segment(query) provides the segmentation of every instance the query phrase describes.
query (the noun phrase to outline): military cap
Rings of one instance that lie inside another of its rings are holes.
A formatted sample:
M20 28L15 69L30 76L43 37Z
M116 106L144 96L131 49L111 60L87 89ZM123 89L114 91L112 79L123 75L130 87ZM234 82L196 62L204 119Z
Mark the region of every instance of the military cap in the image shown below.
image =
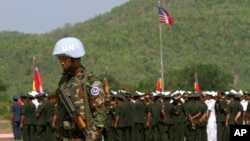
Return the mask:
M150 93L146 93L144 96L146 97L144 98L150 98L151 93L150 95Z
M162 92L161 94L163 98L171 98L171 92L169 91L165 91L167 92Z
M233 96L237 94L230 91L228 94L228 96Z
M166 95L162 95L164 96L162 97L167 99L168 98L172 98L171 95L172 94L168 94Z
M153 96L156 97L161 97L163 95L161 93L153 92Z
M27 97L28 98L36 98L32 95L28 94Z
M216 92L216 95L220 94L224 96L225 94L225 92L224 91L220 91L220 90Z
M111 90L110 93L111 96L115 96L118 92L114 91L115 90Z
M239 94L234 94L234 98L240 98L242 96Z
M175 94L171 97L174 99L180 99L181 97L182 96L178 93Z
M244 91L243 94L246 95L250 95L250 92L246 91Z
M213 96L214 95L213 92L208 91L207 93L206 91L206 96Z
M117 93L120 94L124 95L125 97L127 94L127 93L124 89L120 89L120 91L119 89Z
M202 95L201 94L195 93L193 94L192 94L188 97L191 98L198 98Z
M119 93L114 96L117 98L118 98L122 99L126 96L120 93Z
M187 93L189 92L184 92L182 96L184 97L188 97L190 94Z
M132 97L140 97L140 96L136 91L132 93Z
M15 100L18 100L18 97L16 95L12 97L14 101Z
M42 93L37 95L36 94L35 98L39 98L37 99L45 97L45 94Z

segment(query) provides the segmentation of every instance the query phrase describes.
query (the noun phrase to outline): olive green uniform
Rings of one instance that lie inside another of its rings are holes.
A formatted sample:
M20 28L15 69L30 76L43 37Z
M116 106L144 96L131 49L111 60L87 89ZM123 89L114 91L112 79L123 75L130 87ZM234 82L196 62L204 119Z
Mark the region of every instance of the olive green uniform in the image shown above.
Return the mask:
M152 126L152 120L149 126L150 127L145 127L144 131L145 137L144 136L145 140L146 141L152 141L153 140L153 136L152 131L153 133ZM151 107L153 104L153 102L151 101L147 103L145 103L146 109L145 120L147 117L147 115L150 111Z
M105 122L103 136L104 134L104 140L107 141L113 141L114 135L113 120L114 120L115 112L115 102L113 101L106 101L106 114L107 114Z
M46 141L55 141L55 129L52 128L53 115L54 116L55 114L59 114L58 113L56 109L55 105L53 105L49 100L45 100L47 101L44 101L44 106L47 112L46 117L46 131L45 135Z
M201 141L198 139L202 138L200 137L201 135L199 131L199 127L198 127L200 123L199 121L199 117L196 118L194 118L193 121L193 123L197 126L193 129L191 125L191 123L189 128L190 132L190 137L191 141L197 141L195 140ZM190 101L190 102L187 109L189 115L190 114L192 116L197 115L195 114L201 113L201 109L199 101Z
M36 112L40 115L37 117L36 130L36 139L40 141L47 141L45 140L46 138L46 117L48 113L47 114L47 110L45 106L47 106L43 103L40 103L38 106L37 110Z
M226 116L226 115L228 112L228 107L227 103L225 99L219 99L221 100L217 100L215 104L216 119L217 129L217 140L220 141L224 141L225 136L226 134L226 130L227 130L225 126Z
M133 118L133 106L130 102L124 101L126 102L122 102L116 107L115 114L117 116L119 116L119 120L117 122L117 128L115 130L115 136L116 136L114 141L131 141L131 130L134 123Z
M177 102L175 103L175 102L171 104L173 104L175 113L173 115L174 125L173 129L174 127L174 141L183 141L184 139L185 127L185 123L186 119L183 105L181 102Z
M31 100L30 102L25 102L21 109L21 115L25 116L24 117L23 126L22 134L23 136L23 140L26 141L35 141L36 139L35 140L36 130L35 126L36 124L36 108L34 104L33 104Z
M145 141L144 136L144 129L145 117L144 119L146 109L144 108L146 108L143 102L139 100L137 100L134 104L134 121L135 123L133 132L135 136L134 139L136 141Z
M199 126L198 126L200 134L200 139L198 140L203 141L207 141L207 128L206 124L207 126L207 121L203 121L201 122L200 122ZM208 108L206 104L202 101L199 101L200 106L201 110L201 116L199 117L200 119L202 115L205 114L206 114Z
M171 104L170 103L170 99L166 99L168 100L164 100L164 108L166 115L167 118L164 124L163 130L164 136L163 134L163 139L166 141L171 141L175 138L173 138L174 132L173 127L174 123L173 118L173 114L175 113L174 109L175 110L173 105Z
M163 131L162 133L163 129L163 124L164 124L161 113L161 110L164 110L164 104L162 102L156 101L155 101L150 108L149 111L151 113L152 117L152 127L153 133L152 131L153 137L153 141L162 141Z

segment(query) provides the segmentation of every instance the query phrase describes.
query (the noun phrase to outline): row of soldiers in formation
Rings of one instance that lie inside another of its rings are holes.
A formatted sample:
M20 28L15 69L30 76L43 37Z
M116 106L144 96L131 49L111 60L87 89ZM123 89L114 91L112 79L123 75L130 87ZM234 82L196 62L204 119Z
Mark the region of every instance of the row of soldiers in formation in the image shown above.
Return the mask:
M143 95L141 93L129 94L125 92L118 92L110 96L107 100L107 117L104 132L105 139L109 141L185 141L229 141L229 135L230 125L236 125L250 124L250 98L250 93L238 93L233 91L227 92L210 92L197 93L190 93L186 92L182 93L177 92L173 93L150 93Z
M57 99L54 94L52 97L41 94L35 95L29 94L27 95L21 95L21 100L23 103L21 107L20 128L22 129L22 140L25 141L55 141L56 131L56 127L55 120L53 120L53 119L57 113L56 107Z
M239 124L250 124L250 105L248 101L250 98L250 93L244 93L244 94L217 92L216 95L209 93L204 93L198 94L183 92L185 93L147 93L149 94L135 93L131 94L124 91L120 91L115 94L106 95L106 121L103 133L103 139L106 141L183 141L184 139L187 141L225 141L229 140L229 131L230 125ZM53 95L46 96L42 94L40 94L35 97L31 95L21 96L24 102L25 101L21 111L21 117L20 126L22 130L23 141L46 141L55 141L56 139L57 130L55 120L55 115L58 114L56 106L57 98ZM37 108L34 103L34 98L38 101Z

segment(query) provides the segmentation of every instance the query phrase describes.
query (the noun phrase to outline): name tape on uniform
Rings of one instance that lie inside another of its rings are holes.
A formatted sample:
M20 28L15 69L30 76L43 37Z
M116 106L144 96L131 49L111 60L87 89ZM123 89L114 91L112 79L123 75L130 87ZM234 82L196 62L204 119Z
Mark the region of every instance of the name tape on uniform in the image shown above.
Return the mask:
M242 141L249 141L250 135L250 125L230 125L230 141L235 141L239 140Z

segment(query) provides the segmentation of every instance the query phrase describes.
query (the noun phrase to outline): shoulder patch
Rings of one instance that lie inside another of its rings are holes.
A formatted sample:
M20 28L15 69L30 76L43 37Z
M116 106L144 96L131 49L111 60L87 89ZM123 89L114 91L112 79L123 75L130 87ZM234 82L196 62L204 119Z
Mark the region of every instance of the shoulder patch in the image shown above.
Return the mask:
M95 96L99 95L100 91L98 87L97 86L93 86L91 89L91 93L94 97Z

